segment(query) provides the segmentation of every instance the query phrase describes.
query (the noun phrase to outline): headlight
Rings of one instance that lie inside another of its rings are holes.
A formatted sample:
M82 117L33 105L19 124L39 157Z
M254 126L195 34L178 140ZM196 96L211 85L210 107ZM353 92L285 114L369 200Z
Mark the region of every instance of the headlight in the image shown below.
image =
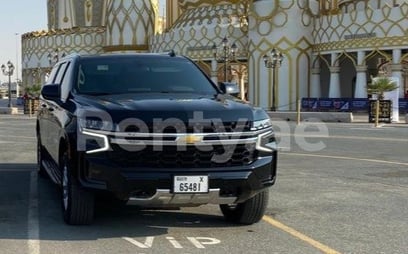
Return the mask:
M83 146L81 150L85 150L87 154L89 154L108 151L110 149L109 140L107 136L102 134L96 133L89 131L83 131L81 136L79 137L78 144L79 146L80 144Z
M85 119L80 119L79 122L80 126L85 129L98 130L103 130L112 129L108 127L112 126L112 124L102 120L102 119L95 117L88 117Z
M78 132L77 142L79 151L84 151L89 154L107 151L110 149L109 140L107 136L101 131L110 129L111 124L97 117L88 117L84 118L78 118L78 129L77 134Z
M264 119L262 120L254 121L252 125L251 130L254 131L261 130L272 126L272 123L270 119Z
M277 145L274 132L272 128L272 123L270 119L268 118L269 119L257 120L259 121L254 121L252 126L251 129L253 131L259 131L264 130L266 131L260 134L259 133L257 144L257 150L267 152L272 152L277 150Z
M263 133L258 136L257 146L257 150L263 151L266 152L270 152L277 151L278 149L277 143L275 137L275 135L273 131L270 131Z
M105 121L97 117L86 117L85 119L81 118L79 120L79 125L82 129L99 130L111 130L112 128L112 123L107 121Z
M96 129L101 130L104 125L103 121L98 119L86 119L85 122L85 128L90 129Z

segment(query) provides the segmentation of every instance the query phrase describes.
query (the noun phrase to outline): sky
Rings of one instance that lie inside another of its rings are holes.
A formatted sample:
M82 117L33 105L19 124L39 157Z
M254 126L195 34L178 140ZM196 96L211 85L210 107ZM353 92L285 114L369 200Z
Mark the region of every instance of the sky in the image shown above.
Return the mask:
M14 0L12 1L2 1L2 6L0 10L1 38L0 36L0 65L5 64L10 60L16 66L15 72L12 78L12 82L16 80L16 76L17 72L20 80L21 78L21 35L28 32L43 30L47 30L47 17L46 6L47 0ZM0 73L0 81L3 82L8 81L8 77Z
M21 79L21 35L25 33L36 31L46 30L48 29L47 22L47 0L16 0L8 1L2 0L0 12L1 35L0 40L0 65L5 64L10 60L16 68L12 77L12 81L16 80L18 74L18 79ZM0 83L8 82L8 77L4 75L0 71ZM165 0L159 0L161 5L160 12L162 12Z

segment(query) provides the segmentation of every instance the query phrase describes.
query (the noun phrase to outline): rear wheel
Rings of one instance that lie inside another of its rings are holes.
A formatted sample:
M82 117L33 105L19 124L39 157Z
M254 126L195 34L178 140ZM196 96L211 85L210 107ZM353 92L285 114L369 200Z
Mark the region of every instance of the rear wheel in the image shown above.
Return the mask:
M73 225L87 225L92 223L94 215L94 194L91 192L84 189L80 186L78 182L72 174L72 168L67 153L64 153L62 160L62 204L64 221L68 224Z
M40 137L38 137L37 140L37 170L38 174L42 177L47 177L47 173L45 168L43 164L44 160L43 158L44 154L44 148L42 145Z
M267 207L269 196L269 191L268 189L259 193L253 197L242 203L235 204L229 205L220 205L220 208L226 220L236 223L245 224L249 225L260 221L264 215Z

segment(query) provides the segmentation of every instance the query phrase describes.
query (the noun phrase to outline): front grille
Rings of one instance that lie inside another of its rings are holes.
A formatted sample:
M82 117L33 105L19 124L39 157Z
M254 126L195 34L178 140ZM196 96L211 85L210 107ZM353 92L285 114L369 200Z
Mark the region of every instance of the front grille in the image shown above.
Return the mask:
M127 148L116 144L112 144L112 151L108 152L110 159L122 167L143 167L166 168L195 168L216 167L239 166L250 165L257 158L255 144L222 145L200 146L199 147L193 146L178 147L176 146L165 146L161 147L159 152L151 146L148 146L144 149L140 151L132 151L130 146L127 150Z
M119 130L125 132L140 132L147 131L150 133L222 133L245 132L250 131L251 127L251 121L243 121L221 122L215 122L203 123L190 123L189 125L181 123L171 123L171 122L164 124L147 124L147 130L141 130L137 126L131 125L124 126L124 128Z

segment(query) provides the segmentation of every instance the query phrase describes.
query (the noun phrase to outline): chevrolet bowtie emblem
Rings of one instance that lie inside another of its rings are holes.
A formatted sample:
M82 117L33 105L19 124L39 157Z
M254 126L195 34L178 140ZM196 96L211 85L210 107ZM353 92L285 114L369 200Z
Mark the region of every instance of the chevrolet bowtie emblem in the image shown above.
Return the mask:
M180 140L181 142L185 142L187 144L194 144L198 143L202 141L202 137L201 136L191 135L187 135L180 138Z

